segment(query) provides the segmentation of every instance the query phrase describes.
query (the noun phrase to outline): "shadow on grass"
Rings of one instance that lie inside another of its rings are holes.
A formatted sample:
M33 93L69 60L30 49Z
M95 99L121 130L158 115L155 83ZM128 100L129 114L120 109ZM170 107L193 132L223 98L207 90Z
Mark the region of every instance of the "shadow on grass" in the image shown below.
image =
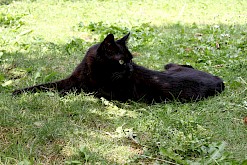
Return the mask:
M83 157L83 152L86 156L89 162L114 163L115 160L111 158L111 150L116 150L118 145L127 147L131 144L122 144L122 138L113 138L112 136L118 135L115 131L117 126L120 126L128 122L133 123L134 119L127 116L120 116L115 113L109 113L109 107L103 105L100 100L96 99L91 96L84 96L83 94L75 96L73 94L63 98L59 98L58 95L54 95L46 93L42 93L38 94L28 94L12 99L8 97L5 97L5 101L1 100L1 106L2 114L0 118L1 123L0 124L1 138L3 143L2 147L5 148L5 152L1 154L2 160L8 157L19 157L19 161L27 157L30 161L34 158L40 161L48 161L53 158L64 159L67 161L73 161L77 160L84 162L86 158ZM16 152L16 147L22 152L22 157ZM87 150L81 152L81 147L87 148ZM14 110L14 114L9 113ZM105 148L102 152L102 147ZM32 150L31 154L28 152Z

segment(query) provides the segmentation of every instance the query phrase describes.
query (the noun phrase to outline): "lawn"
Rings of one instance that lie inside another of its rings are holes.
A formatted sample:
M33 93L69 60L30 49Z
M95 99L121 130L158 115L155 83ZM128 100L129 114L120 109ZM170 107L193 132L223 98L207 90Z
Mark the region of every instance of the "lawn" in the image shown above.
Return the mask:
M189 0L166 1L160 0L89 0L85 1L75 0L18 0L1 0L0 5L0 151L0 164L16 164L20 165L39 164L186 164L247 164L247 126L243 120L247 115L247 1L235 0L199 1ZM18 97L12 97L11 92L16 89L36 84L58 80L67 77L83 58L88 48L94 44L101 41L107 34L112 33L118 38L131 31L129 42L129 48L133 54L135 62L148 68L158 70L163 70L165 64L172 62L191 65L196 68L223 78L226 88L222 94L197 102L187 103L171 102L164 104L148 104L130 101L126 102L109 101L102 98L95 98L92 94L82 93L78 95L72 93L62 98L57 93L47 92L31 94L24 94Z

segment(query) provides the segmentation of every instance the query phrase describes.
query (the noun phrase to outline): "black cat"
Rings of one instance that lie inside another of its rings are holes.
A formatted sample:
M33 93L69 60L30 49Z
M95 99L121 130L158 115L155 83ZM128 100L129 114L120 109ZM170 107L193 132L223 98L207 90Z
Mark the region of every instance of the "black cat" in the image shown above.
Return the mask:
M129 34L120 39L115 41L113 34L109 34L102 43L90 47L83 60L76 68L72 74L68 78L58 81L30 87L14 91L12 95L17 95L26 92L32 92L56 90L61 94L65 94L72 90L79 92L83 91L93 93L98 97L104 97L107 99L112 100L127 101L128 99L136 101L154 102L161 102L174 99L182 101L196 101L206 97L215 95L222 92L224 89L224 83L219 77L197 70L190 66L186 65L169 64L164 66L166 70L162 72L150 70L134 63L132 61L133 56L129 51L126 44Z

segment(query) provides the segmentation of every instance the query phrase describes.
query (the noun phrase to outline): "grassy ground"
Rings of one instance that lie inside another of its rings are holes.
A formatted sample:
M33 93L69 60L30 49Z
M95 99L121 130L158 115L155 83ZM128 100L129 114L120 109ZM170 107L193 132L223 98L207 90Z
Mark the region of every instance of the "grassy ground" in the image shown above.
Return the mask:
M98 0L82 1L56 0L52 1L44 0L31 0L15 1L5 0L0 3L0 116L0 164L155 164L226 164L243 164L247 157L246 126L243 122L243 118L247 116L247 29L247 23L246 1L227 0L211 1L172 1L152 0L132 1L128 0L120 1L104 1ZM79 95L71 94L65 97L59 97L57 93L48 93L24 94L20 97L12 98L11 93L14 89L56 80L68 76L83 57L88 47L99 41L109 33L114 33L118 38L129 31L132 35L128 45L135 56L134 61L151 69L163 70L164 64L171 62L192 65L196 68L222 77L226 84L226 91L218 96L195 103L174 103L147 105L142 103L130 102L126 103L112 102L83 93Z

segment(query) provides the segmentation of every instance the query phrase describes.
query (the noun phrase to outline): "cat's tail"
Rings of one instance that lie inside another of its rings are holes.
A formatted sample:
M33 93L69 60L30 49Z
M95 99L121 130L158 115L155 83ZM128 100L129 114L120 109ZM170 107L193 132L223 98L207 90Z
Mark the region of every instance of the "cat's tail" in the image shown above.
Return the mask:
M12 92L13 97L14 96L19 95L26 92L34 93L39 92L53 91L57 91L61 94L63 95L67 92L73 89L74 88L76 88L75 82L72 79L71 81L71 76L70 78L64 79L59 81L48 83L37 85L25 88L16 90Z

